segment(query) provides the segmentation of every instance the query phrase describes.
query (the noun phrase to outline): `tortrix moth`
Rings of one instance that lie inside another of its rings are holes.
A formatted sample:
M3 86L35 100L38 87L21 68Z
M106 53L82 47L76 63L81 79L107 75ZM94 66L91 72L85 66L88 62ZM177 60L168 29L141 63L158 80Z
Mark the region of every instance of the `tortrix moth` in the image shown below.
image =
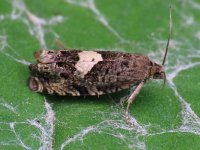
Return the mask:
M44 50L36 52L35 57L38 62L29 66L31 74L29 81L29 88L36 92L51 94L56 94L62 96L97 96L105 94L117 92L121 90L136 86L135 90L133 92L130 96L127 101L128 102L126 110L126 118L128 121L128 108L142 88L145 82L150 79L165 79L166 78L164 69L164 65L167 54L172 29L171 8L170 9L170 32L162 65L160 65L150 60L148 57L141 54L132 54L119 52L107 51L86 51L70 49L57 51L49 50L48 51Z

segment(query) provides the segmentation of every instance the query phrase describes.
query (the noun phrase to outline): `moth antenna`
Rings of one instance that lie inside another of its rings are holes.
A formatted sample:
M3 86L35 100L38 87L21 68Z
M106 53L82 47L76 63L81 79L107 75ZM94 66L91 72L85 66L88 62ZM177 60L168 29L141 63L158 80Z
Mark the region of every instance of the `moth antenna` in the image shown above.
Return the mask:
M170 6L170 31L167 42L166 49L164 57L162 64L163 66L165 63L167 55L170 42L172 31L172 21L171 8L171 3Z

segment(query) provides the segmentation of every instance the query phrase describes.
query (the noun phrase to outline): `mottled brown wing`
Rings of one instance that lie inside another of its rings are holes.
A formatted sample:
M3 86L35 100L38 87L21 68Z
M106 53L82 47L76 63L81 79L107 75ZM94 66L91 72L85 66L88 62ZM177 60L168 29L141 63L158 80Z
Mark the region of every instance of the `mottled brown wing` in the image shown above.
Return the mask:
M110 52L100 51L94 52L90 51L84 53L84 57L88 57L85 54L89 54L94 55L94 59L87 58L83 59L81 58L80 51L66 51L62 52L57 51L52 58L48 57L51 62L45 63L39 63L29 66L32 74L32 78L39 81L43 88L38 92L43 92L51 94L68 95L76 96L87 95L100 95L110 93L112 93L128 88L133 85L136 85L147 78L149 75L149 69L151 63L147 56L141 55L131 54L116 52ZM82 70L76 67L78 63L82 68ZM96 56L97 56L98 54L98 60ZM89 60L91 61L84 61Z

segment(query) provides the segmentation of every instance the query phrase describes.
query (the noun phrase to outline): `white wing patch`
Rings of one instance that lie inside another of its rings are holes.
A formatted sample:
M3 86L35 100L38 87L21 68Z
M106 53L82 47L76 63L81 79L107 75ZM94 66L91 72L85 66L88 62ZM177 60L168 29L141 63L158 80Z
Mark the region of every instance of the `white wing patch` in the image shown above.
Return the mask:
M84 77L84 75L85 75L92 69L94 65L98 63L98 62L103 60L102 56L100 56L102 55L94 51L83 51L79 53L78 52L79 57L79 61L76 63L75 67L77 70L76 69L76 74L78 74L82 77Z

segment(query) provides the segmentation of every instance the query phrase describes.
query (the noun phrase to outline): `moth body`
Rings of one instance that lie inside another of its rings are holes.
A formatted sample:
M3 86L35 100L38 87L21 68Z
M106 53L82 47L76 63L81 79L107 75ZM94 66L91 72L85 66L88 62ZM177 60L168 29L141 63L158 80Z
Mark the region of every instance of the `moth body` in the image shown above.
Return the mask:
M29 88L34 91L42 93L55 94L63 96L85 96L90 95L90 96L107 94L117 92L131 87L132 86L136 86L140 83L152 78L157 79L164 79L165 75L163 66L155 63L151 61L148 57L140 54L132 54L119 52L107 51L92 51L70 50L49 51L41 50L43 51L36 52L35 55L37 63L29 65L29 67L31 74L29 81Z

